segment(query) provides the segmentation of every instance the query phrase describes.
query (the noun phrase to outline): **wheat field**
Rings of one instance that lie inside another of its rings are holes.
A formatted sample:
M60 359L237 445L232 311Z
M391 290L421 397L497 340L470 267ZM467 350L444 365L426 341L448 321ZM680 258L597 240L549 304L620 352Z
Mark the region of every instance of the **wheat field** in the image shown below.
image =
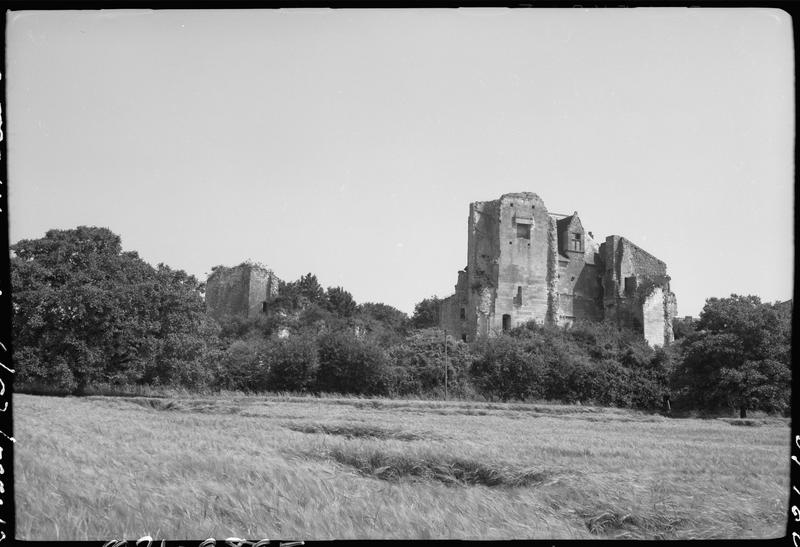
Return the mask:
M671 419L627 410L575 406L237 395L174 398L104 397L66 398L14 395L16 536L28 540L91 540L136 539L143 536L172 540L237 537L253 539L310 540L365 538L545 539L596 538L666 539L783 537L788 509L790 432L786 420Z

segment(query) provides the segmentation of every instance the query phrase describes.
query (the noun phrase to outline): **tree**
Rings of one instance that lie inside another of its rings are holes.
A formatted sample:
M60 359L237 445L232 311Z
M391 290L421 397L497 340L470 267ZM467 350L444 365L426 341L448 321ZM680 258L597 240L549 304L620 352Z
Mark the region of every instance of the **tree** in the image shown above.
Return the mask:
M327 332L318 338L318 348L319 367L317 375L317 390L325 392L368 394L380 394L386 391L385 383L387 362L385 353L376 345L367 340L361 340L349 331Z
M364 334L380 346L388 348L401 342L408 333L409 319L407 315L394 307L379 303L366 303L359 306L356 313L353 317L351 323L354 329Z
M312 273L308 273L293 282L281 282L279 286L277 302L289 307L291 309L303 308L311 304L325 305L325 292L323 288L319 283L316 276Z
M433 327L437 327L439 324L441 299L434 295L433 297L427 298L416 304L411 321L413 327L419 329Z
M201 284L193 277L162 265L155 269L133 252L122 252L120 237L105 228L83 226L70 230L49 230L44 238L19 241L11 247L14 254L11 260L13 319L12 331L20 385L35 385L77 393L96 383L195 382L207 380L207 374L199 369L206 367L205 348L214 345L217 327L205 314Z
M674 339L676 342L695 332L695 323L692 318L688 317L689 318L673 318L673 329Z
M326 297L327 303L327 309L333 313L341 317L350 317L356 312L357 306L351 294L341 287L333 287L327 289Z
M358 313L361 317L370 318L382 324L388 329L398 334L403 336L407 333L410 321L407 314L394 307L381 303L368 303L359 304Z
M785 411L789 405L791 371L790 367L791 329L789 316L773 304L763 304L757 296L741 296L733 294L730 298L709 298L696 325L696 331L685 338L683 343L684 359L676 372L675 383L685 398L701 408L718 409L726 406L739 408L741 417L745 418L748 409L771 411Z

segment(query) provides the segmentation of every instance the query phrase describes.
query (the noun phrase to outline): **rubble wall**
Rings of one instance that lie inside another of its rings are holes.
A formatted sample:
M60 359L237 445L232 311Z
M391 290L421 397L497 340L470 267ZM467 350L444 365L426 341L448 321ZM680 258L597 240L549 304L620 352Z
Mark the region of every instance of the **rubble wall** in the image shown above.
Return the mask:
M263 305L277 295L278 285L278 279L270 270L249 264L241 264L234 267L217 266L207 280L205 300L207 313L218 320L225 316L253 317L265 310Z
M660 287L654 287L648 296L646 296L642 306L642 312L643 334L646 341L652 346L663 346L665 343L665 325L666 321L665 310L665 295L664 290Z
M206 292L205 297L207 313L218 320L225 316L246 316L249 310L250 276L249 266L239 266L230 268L221 266L216 268L208 278L206 285Z
M646 335L654 341L660 328L662 344L672 342L672 318L676 315L675 295L670 292L666 264L623 237L610 235L599 246L590 232L584 232L577 213L556 221L548 212L541 198L533 192L504 194L499 200L471 203L468 220L467 268L460 272L455 294L444 301L441 309L440 324L451 332L469 339L503 332L504 328L513 328L530 321L563 324L578 320L610 320ZM581 234L583 249L575 242L576 232ZM656 293L660 294L660 313L655 304L659 299Z
M510 316L510 327L513 328L529 321L546 322L548 314L548 269L550 242L552 236L551 219L541 198L534 193L517 193L503 195L499 201L499 227L497 245L499 249L498 277L494 313L491 319L490 329L497 334L503 331L503 315ZM518 224L525 224L530 220L530 238L519 237Z
M247 316L252 318L265 311L269 301L277 295L278 284L277 279L271 271L260 268L250 267L250 275L248 297L248 305Z
M498 201L471 203L468 224L468 244L467 289L467 318L469 325L468 338L473 339L477 336L485 336L489 334L495 307L500 255L498 240L500 214Z

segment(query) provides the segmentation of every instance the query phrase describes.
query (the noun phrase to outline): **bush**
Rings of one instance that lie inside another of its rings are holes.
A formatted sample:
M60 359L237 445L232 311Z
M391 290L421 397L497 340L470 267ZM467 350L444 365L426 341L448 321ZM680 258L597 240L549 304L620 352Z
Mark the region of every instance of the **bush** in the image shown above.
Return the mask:
M223 389L247 391L254 391L264 387L266 374L266 358L267 348L264 340L255 339L235 340L222 355L217 374L217 383L219 388Z
M514 337L504 335L486 341L483 350L483 354L472 363L470 373L479 392L490 397L498 397L504 401L514 398L522 400L532 397L542 397L544 380L547 366L542 354L527 351L524 341Z
M655 351L633 333L609 324L582 323L573 328L562 328L532 324L512 330L509 334L482 343L479 350L480 355L471 366L472 377L479 392L489 397L498 397L502 400L536 398L561 401L567 403L585 402L622 407L654 410L661 407L664 395L668 393L668 382L672 366L672 352L660 349Z
M266 360L268 371L266 385L262 388L278 391L305 391L314 387L318 368L317 346L314 339L306 336L295 336L290 338L273 340L266 354Z
M425 329L413 333L389 349L389 360L391 370L388 389L391 394L405 396L409 395L441 397L444 393L444 339L439 329ZM468 345L451 337L447 337L447 380L448 394L457 397L464 397L472 391L470 384L469 369L473 358Z
M13 351L13 361L16 373L15 386L15 391L21 392L28 391L39 393L59 393L64 394L73 393L77 387L77 383L68 364L61 360L54 361L45 366L34 348L24 346Z
M316 386L319 391L373 395L386 393L387 359L381 348L367 340L361 340L349 331L339 331L325 333L318 338L318 353L319 365Z

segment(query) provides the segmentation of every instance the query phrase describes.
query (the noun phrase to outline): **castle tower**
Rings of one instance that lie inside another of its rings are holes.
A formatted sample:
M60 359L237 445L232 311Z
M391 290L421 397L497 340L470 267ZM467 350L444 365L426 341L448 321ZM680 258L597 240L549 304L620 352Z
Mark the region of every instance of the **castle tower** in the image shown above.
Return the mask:
M443 300L440 311L440 325L453 335L467 341L504 332L531 321L550 324L566 325L583 320L595 321L610 320L621 326L640 332L651 345L666 345L672 341L672 319L677 314L675 296L670 290L666 264L621 236L609 236L602 245L596 242L591 232L585 231L577 212L567 215L549 213L540 197L533 192L503 194L498 200L471 203L469 209L467 266L459 273L454 295Z
M234 267L216 266L207 280L206 289L206 305L207 313L218 320L225 316L234 316L251 318L266 310L269 301L277 295L279 280L271 270L255 265L244 263Z
M555 321L557 304L556 222L549 215L543 201L533 192L503 194L499 200L471 203L468 221L468 248L467 267L460 273L455 295L444 301L442 311L443 325L454 334L470 341L476 337L499 333L533 320L541 322Z

